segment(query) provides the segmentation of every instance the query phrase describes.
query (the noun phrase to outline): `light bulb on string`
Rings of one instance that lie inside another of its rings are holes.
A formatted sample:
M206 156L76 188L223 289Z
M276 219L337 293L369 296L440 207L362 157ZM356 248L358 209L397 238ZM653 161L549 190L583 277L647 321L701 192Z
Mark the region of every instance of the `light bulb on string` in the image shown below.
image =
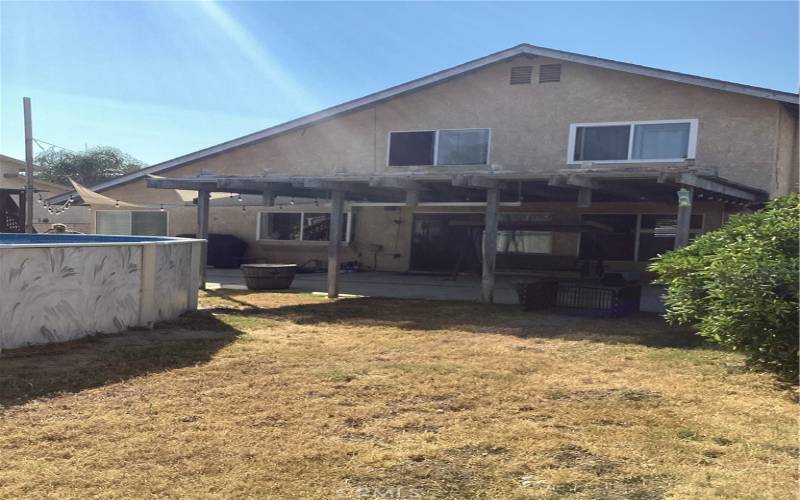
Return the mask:
M159 211L160 210L162 212L166 211L165 210L163 203L162 205L161 203Z
M243 201L242 196L241 194L238 194L237 199L238 202L242 202Z

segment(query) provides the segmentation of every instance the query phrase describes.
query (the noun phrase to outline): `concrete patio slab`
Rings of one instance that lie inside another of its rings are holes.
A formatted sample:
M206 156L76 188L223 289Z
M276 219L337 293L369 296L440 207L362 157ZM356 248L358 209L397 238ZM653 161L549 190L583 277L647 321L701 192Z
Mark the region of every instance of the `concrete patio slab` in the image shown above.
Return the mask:
M353 273L343 272L340 276L340 295L345 296L366 296L388 298L479 302L481 298L480 277L473 275L460 275L456 277L443 275L378 272L363 272ZM244 277L239 269L217 269L209 268L207 272L208 288L246 289ZM294 291L310 293L326 293L326 273L302 273L297 274L290 289ZM526 277L498 275L496 281L495 302L502 304L519 304L514 286L515 282L524 281ZM640 306L642 312L664 312L661 297L664 288L647 284L642 290Z

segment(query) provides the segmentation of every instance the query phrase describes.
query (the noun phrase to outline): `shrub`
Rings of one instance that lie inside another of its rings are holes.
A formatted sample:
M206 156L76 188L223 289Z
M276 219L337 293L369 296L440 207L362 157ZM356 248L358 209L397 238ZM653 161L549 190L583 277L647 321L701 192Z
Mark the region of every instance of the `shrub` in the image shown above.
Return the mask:
M687 246L667 253L655 259L649 268L659 274L655 282L667 286L666 301L666 319L681 324L693 324L700 335L712 341L747 353L750 364L770 369L797 381L798 371L798 250L800 226L799 196L791 195L770 202L765 208L754 213L735 215L719 230L702 235Z

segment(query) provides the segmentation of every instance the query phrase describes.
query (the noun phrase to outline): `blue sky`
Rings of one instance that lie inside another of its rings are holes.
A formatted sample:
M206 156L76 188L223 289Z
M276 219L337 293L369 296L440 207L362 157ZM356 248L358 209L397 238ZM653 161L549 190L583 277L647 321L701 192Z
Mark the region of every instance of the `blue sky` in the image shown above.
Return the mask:
M75 150L100 145L116 146L151 165L524 42L548 47L793 92L798 90L798 3L649 2L477 3L235 3L149 2L65 3L0 2L0 152L20 158L24 156L21 98L25 95L32 97L35 138Z

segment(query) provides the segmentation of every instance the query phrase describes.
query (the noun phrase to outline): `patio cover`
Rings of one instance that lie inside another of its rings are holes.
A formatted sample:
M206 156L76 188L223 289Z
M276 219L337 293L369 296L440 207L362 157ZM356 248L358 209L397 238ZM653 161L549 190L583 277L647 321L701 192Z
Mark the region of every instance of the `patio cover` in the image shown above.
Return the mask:
M190 190L198 192L198 237L207 238L210 193L262 194L264 206L273 206L277 196L301 197L330 199L332 217L328 250L328 297L338 297L337 279L339 270L340 223L345 201L403 204L414 207L427 200L454 202L475 201L485 203L482 275L483 301L489 303L493 301L498 224L498 204L503 201L576 202L578 207L588 207L593 202L639 202L646 201L669 202L677 204L678 220L676 247L688 243L692 199L702 199L742 206L756 205L768 199L766 192L718 177L716 170L681 164L652 167L634 166L617 167L588 165L583 168L570 168L538 173L508 171L494 168L477 170L468 168L447 172L437 171L372 174L343 174L324 176L299 176L266 174L259 176L218 176L211 174L172 178L148 176L146 181L149 188ZM679 191L689 202L679 204L676 195ZM205 266L201 270L201 284L205 286Z

